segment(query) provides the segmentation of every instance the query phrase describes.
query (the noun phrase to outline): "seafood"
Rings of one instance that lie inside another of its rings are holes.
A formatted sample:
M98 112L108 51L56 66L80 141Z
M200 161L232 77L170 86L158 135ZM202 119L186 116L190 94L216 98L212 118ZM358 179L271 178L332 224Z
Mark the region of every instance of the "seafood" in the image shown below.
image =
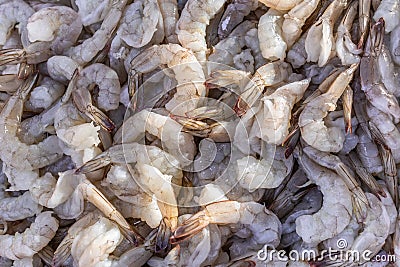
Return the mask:
M397 0L385 0L381 1L378 8L375 12L373 16L373 20L377 21L381 18L385 19L386 24L385 31L387 33L391 32L400 22L400 2Z

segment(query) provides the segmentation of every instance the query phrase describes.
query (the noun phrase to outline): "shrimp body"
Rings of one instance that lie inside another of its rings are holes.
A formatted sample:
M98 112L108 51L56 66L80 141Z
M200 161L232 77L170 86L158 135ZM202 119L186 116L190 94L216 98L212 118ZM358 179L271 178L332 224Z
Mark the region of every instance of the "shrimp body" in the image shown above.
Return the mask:
M178 84L177 87L177 91L174 96L166 105L166 109L176 115L184 116L186 112L193 110L196 108L201 97L204 97L206 93L206 89L204 85L205 77L201 66L191 51L176 44L169 44L167 45L155 45L147 49L141 53L131 61L131 73L132 77L140 73L147 73L154 70L161 65L167 65L174 73Z
M43 248L48 244L55 235L59 225L57 220L51 216L52 212L48 211L39 214L35 219L35 222L31 224L31 226L22 233L17 233L14 235L0 235L0 247L3 247L0 251L0 256L8 258L13 260L17 260L25 258L31 258Z
M344 135L341 129L337 127L328 128L324 123L323 119L327 116L328 112L335 110L337 101L340 97L353 77L353 75L358 65L354 63L352 66L340 74L334 81L329 88L327 92L311 100L304 108L299 117L299 124L302 136L306 143L321 151L330 152L337 152L342 149L344 140Z
M396 26L400 24L400 1L398 0L385 0L381 1L378 8L375 12L373 18L376 22L377 21L382 17L385 21L386 25L385 29L385 33L388 33L392 31Z

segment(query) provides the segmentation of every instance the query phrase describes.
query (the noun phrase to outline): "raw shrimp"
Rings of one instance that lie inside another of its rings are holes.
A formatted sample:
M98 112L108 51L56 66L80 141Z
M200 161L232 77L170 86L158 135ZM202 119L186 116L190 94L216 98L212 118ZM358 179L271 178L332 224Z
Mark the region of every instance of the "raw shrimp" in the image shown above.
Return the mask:
M303 34L293 45L287 53L287 57L286 59L293 67L294 68L298 68L302 66L306 63L307 59L307 53L305 49L305 42L307 34ZM289 41L288 44L290 43Z
M323 120L327 115L329 111L335 110L337 101L340 97L352 79L354 73L358 66L358 64L353 64L350 68L339 74L330 86L327 92L311 100L304 108L299 117L299 125L302 137L306 142L308 144L319 150L327 152L337 152L342 149L344 140L344 134L340 128L334 127L329 128L325 125Z
M155 256L150 258L150 259L145 263L151 267L162 267L166 266L170 267L174 266L178 266L180 258L180 245L176 245L165 257L166 258L160 258Z
M114 142L118 144L119 143L125 144L126 143L137 142L141 140L146 132L150 133L160 139L162 143L162 147L173 156L184 166L186 166L191 163L195 155L195 146L193 138L190 134L181 132L181 127L179 123L167 116L164 116L145 109L135 114L124 122L123 126L118 130L114 136Z
M288 13L283 15L284 19L282 27L282 35L285 41L288 48L291 48L292 46L298 39L302 33L302 28L309 16L310 17L317 7L320 1L321 0L305 0L300 3L292 8Z
M256 72L251 79L246 85L238 99L235 105L234 109L239 117L245 114L249 108L253 106L254 104L262 94L265 86L270 86L275 85L287 79L291 72L291 66L285 62L279 61L275 61L258 68ZM231 73L234 75L234 72Z
M186 4L177 23L176 30L177 35L180 42L184 48L191 50L199 61L202 62L206 61L207 47L205 38L206 32L206 28L210 21L221 9L227 0L189 0Z
M90 62L105 46L109 40L116 28L119 22L122 15L123 10L127 4L127 0L112 0L111 8L104 19L99 30L94 33L93 36L83 41L83 43L69 49L67 53L70 57L80 65L84 65Z
M0 219L7 221L15 221L20 220L39 214L42 210L42 206L37 203L33 198L30 192L26 192L20 196L16 197L7 197L0 200Z
M273 8L271 9L286 11L291 9L300 3L301 0L291 0L287 1L277 0L259 0L259 1L268 7Z
M157 0L140 0L133 3L125 8L120 24L117 31L117 35L128 45L135 48L139 48L144 46L150 42L154 34L157 30L158 25L160 20L163 21L162 15Z
M281 228L281 223L274 213L268 210L261 204L253 202L248 202L242 203L235 201L222 201L206 205L205 209L195 214L185 221L178 227L171 238L171 242L175 243L179 242L196 234L210 224L226 225L227 224L241 224L248 229L249 233L248 234L249 238L245 241L248 249L259 249L264 245L268 244L272 246L278 246L282 229ZM250 233L252 234L250 238Z
M0 52L0 64L6 64L14 62L21 62L26 61L30 64L34 64L46 61L50 56L57 54L61 54L73 45L77 40L81 32L82 24L79 15L71 8L63 6L57 6L42 9L32 15L29 19L26 27L22 28L25 33L26 38L21 38L25 49L6 49Z
M29 17L35 12L25 1L17 0L13 0L1 3L0 4L0 22L1 20L0 29L0 46L4 46L10 34L12 29L17 22L20 30L25 28Z
M303 148L303 152L311 159L322 166L330 169L335 171L342 179L345 183L347 187L352 194L353 209L358 221L362 222L366 219L368 201L363 190L361 188L351 171L340 159L340 158L336 156L326 152L319 151L312 147L308 146Z
M294 105L302 98L304 93L308 87L311 79L305 79L300 81L289 83L278 88L270 95L262 97L261 101L263 104L263 109L261 109L262 115L260 120L261 128L261 134L260 138L270 144L274 144L278 145L282 143L288 135L289 131L291 115L291 111Z
M357 8L358 2L353 2L348 9L345 14L341 22L338 27L336 38L336 51L337 55L340 59L343 65L349 65L360 62L360 57L357 55L363 51L357 48L357 45L352 42L350 32L354 20L357 14Z
M17 136L19 129L21 117L23 110L24 101L36 82L37 75L31 75L17 91L7 102L0 114L0 125L2 129L0 132L0 142L3 144L0 149L1 154L0 158L10 169L8 175L10 182L15 190L29 189L30 184L37 175L36 169L46 166L58 160L62 155L60 147L58 145L58 138L55 136L50 136L38 144L32 145L28 145L20 141ZM14 169L17 173L23 171L26 176L25 181L20 181L18 177L11 174Z
M25 258L30 258L37 253L48 244L53 237L54 237L59 225L58 221L53 217L51 216L52 212L48 211L41 213L35 218L35 222L31 224L31 226L22 233L17 233L14 235L0 235L0 246L3 248L0 251L0 256L8 258L13 260L17 260Z
M397 124L400 120L400 107L396 97L387 90L382 82L378 66L378 57L382 48L383 37L384 35L385 22L381 18L371 29L366 45L363 56L361 59L360 68L361 88L365 93L366 97L373 106L392 117Z
M379 5L378 9L375 12L373 18L376 22L377 21L381 18L383 18L386 24L385 31L385 33L390 33L396 26L400 24L400 1L398 0L382 0Z
M306 155L302 155L299 151L298 158L298 162L310 180L317 185L324 196L321 209L316 213L312 215L305 215L301 216L296 219L296 231L299 236L301 236L304 242L313 244L317 244L338 234L349 224L352 213L352 208L351 193L341 178L335 173L314 163Z
M84 26L88 26L95 23L101 22L105 17L109 11L109 10L111 6L111 1L109 0L92 0L88 1L82 0L74 0L75 3L78 8L78 13L80 16L82 20L82 22Z
M205 78L202 67L193 54L188 50L176 44L170 44L166 45L155 45L147 49L141 53L131 61L130 77L134 77L141 73L147 73L154 70L161 65L167 65L175 75L177 82L177 91L174 96L165 106L167 110L176 115L184 116L186 112L193 110L197 107L198 103L206 93L206 89L204 85Z
M232 31L235 27L243 21L244 17L248 15L251 11L255 10L258 6L258 0L233 0L226 8L218 26L218 35L221 40L226 38Z
M164 26L164 32L165 38L168 43L179 43L177 35L175 31L176 29L176 25L179 17L178 10L178 5L177 0L158 0L158 2L159 8L163 18ZM154 14L151 15L154 16Z
M380 54L379 52L378 61L378 66L382 81L386 88L389 93L395 95L396 97L400 96L400 85L399 72L396 72L396 70L389 50L384 43L383 45L382 43Z
M114 123L99 109L107 111L116 109L119 105L120 85L118 77L114 70L100 63L94 63L79 72L76 78L76 89L72 91L73 100L79 110L103 128L111 132L115 127ZM93 88L94 85L98 85L99 89L97 100L99 108L98 108L92 104L92 100L89 88Z
M40 111L48 108L58 99L64 94L65 88L63 85L55 81L48 77L44 77L39 86L35 87L32 91L28 100L25 104L26 108L33 111Z
M258 28L258 36L260 43L260 49L263 57L269 60L274 60L278 59L280 60L284 60L286 53L287 45L284 40L282 36L283 13L275 10L271 8L268 12L261 17L259 21Z
M347 0L334 0L325 11L321 17L312 25L307 34L305 42L305 48L308 56L307 58L307 62L318 62L318 66L324 66L330 58L331 54L334 49L334 44L333 27L339 17L345 8L347 4Z
M79 68L79 67L78 63L77 63L69 57L65 56L51 56L47 61L47 69L51 78L62 83L69 83L69 82L73 77L75 73Z

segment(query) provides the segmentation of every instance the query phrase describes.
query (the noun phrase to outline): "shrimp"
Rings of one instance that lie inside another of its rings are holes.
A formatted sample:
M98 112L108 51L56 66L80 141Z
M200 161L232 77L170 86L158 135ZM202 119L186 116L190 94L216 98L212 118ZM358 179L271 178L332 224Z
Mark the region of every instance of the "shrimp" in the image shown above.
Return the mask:
M380 19L377 23L373 25L368 38L363 56L361 59L360 68L361 88L365 93L366 97L373 106L392 117L397 124L400 120L400 107L396 97L387 90L381 79L378 68L378 57L382 48L383 37L384 33L385 23L383 19Z
M189 0L182 11L176 26L176 32L179 40L183 47L192 51L200 63L206 61L207 47L205 38L206 34L206 27L211 19L222 9L226 1L227 0Z
M307 59L307 53L305 49L305 42L307 34L303 34L293 45L287 53L287 57L286 59L293 67L294 68L298 68L302 66L306 63ZM287 41L289 45L289 43L291 42Z
M382 82L389 93L395 95L396 97L400 96L400 83L399 74L395 69L389 49L384 45L386 44L382 44L380 54L379 52L378 61L378 68L381 76Z
M14 190L18 190L29 189L30 184L37 175L37 169L48 165L58 160L63 155L58 144L58 138L55 136L50 136L38 144L32 145L28 145L20 141L17 136L19 130L20 122L23 110L24 101L36 82L37 75L31 75L21 86L14 95L10 97L0 114L0 126L3 130L0 131L0 142L3 144L0 149L0 159L8 166L9 170L8 177ZM17 172L24 172L28 180L22 181L16 176L12 174L13 170Z
M0 26L0 46L5 45L8 38L10 34L12 29L17 22L18 22L20 31L26 27L28 19L35 12L25 1L17 0L11 0L13 1L8 1L1 3L0 8L0 21L2 22Z
M177 0L158 0L158 2L159 8L163 18L164 26L164 32L165 38L168 43L173 43L177 44L179 42L178 39L177 35L175 31L176 29L176 25L179 17L178 10L178 5ZM154 14L151 15L154 16Z
M302 137L306 143L321 151L330 152L337 152L342 149L344 140L344 135L341 129L337 127L333 127L329 128L325 126L323 120L327 115L329 111L333 111L336 107L336 102L342 94L353 77L353 75L359 64L353 64L348 69L341 73L337 77L330 86L327 92L311 100L304 108L299 117L299 125Z
M276 10L286 11L291 9L300 3L301 0L292 0L288 1L274 0L260 0L258 1L269 7Z
M386 24L385 31L385 33L390 33L396 26L400 24L400 1L398 0L382 0L379 5L378 9L374 12L373 19L376 21L380 20L380 18L383 18Z
M95 63L85 68L77 75L75 83L77 88L72 93L73 99L78 109L96 123L106 130L111 132L115 127L114 123L99 109L107 110L105 111L116 109L119 105L120 85L118 76L115 71L105 65L99 63ZM99 86L99 93L97 98L99 107L93 106L89 88L93 88L94 84Z
M22 233L17 233L14 235L0 235L0 246L3 248L0 251L0 256L8 258L12 260L17 260L25 258L31 258L49 243L50 241L55 235L59 225L58 221L53 217L51 216L52 212L46 211L47 212L40 213L35 219L34 223L30 224L32 225Z
M351 170L341 161L339 157L325 152L319 151L312 147L308 146L303 148L303 152L311 159L322 166L330 169L335 171L342 179L345 183L347 187L352 194L352 198L353 208L358 221L361 222L365 221L366 216L368 201L366 196L364 192L353 175Z
M236 113L240 116L244 115L247 111L258 99L262 94L265 86L270 86L275 85L287 79L291 71L290 65L285 62L279 61L275 61L262 66L263 67L258 68L256 72L251 79L246 85L238 99L235 105L234 109Z
M80 44L76 46L72 47L66 51L67 55L69 56L80 65L84 65L88 63L102 50L109 40L111 36L115 30L121 18L123 10L127 4L127 0L121 0L119 1L113 0L110 8L101 25L100 29L95 32L93 36L85 40Z
M195 214L181 224L176 230L171 238L171 243L176 243L192 236L199 232L210 224L226 225L227 224L241 224L249 230L253 235L246 241L248 250L256 250L267 244L274 246L278 245L282 229L281 228L281 223L274 213L268 210L261 204L253 202L248 202L242 203L235 201L222 201L207 205L203 210Z
M284 19L282 26L282 36L285 41L288 48L291 48L298 39L302 33L302 28L306 21L312 14L316 9L320 1L321 0L305 0L293 7L288 13L283 15Z
M109 0L94 0L86 1L80 0L76 0L74 1L78 9L78 13L82 19L82 23L84 26L88 26L95 23L101 22L106 16L111 6L111 1Z
M46 61L50 56L57 54L62 54L76 42L82 30L82 23L78 14L71 8L63 6L55 6L41 9L32 15L29 19L26 26L22 29L26 38L21 38L25 49L7 49L0 51L0 65L4 64L26 62L30 64L35 64Z
M289 132L291 113L293 106L302 98L304 93L308 87L311 79L306 79L295 82L284 85L275 90L271 95L265 96L261 99L264 108L260 111L262 114L260 123L261 125L261 134L260 138L270 144L281 144L287 136ZM272 132L271 129L275 129Z
M336 51L337 55L340 59L343 65L349 65L360 62L360 58L358 55L363 51L357 48L357 45L352 42L350 32L353 22L357 14L357 8L358 2L353 2L348 9L345 14L341 22L338 27L336 39Z
M324 12L322 16L312 25L307 34L305 42L305 47L307 54L307 62L318 62L318 66L322 67L327 63L331 55L332 50L334 50L333 26L336 22L345 8L347 4L347 0L334 0L328 7Z
M47 61L47 66L48 72L50 77L56 81L66 84L70 82L70 81L73 77L75 73L79 68L79 65L74 60L69 57L65 56L51 56Z
M298 162L306 174L309 180L316 184L324 196L322 207L318 212L312 215L305 215L301 216L296 219L296 231L305 243L317 244L338 234L350 223L352 212L352 207L351 194L343 180L339 178L337 174L311 161L306 155L298 154Z
M130 5L126 7L122 16L120 24L117 31L117 35L128 45L135 48L139 48L144 46L152 40L153 36L157 30L158 22L163 19L160 10L157 0L142 0L140 1L136 1Z
M234 30L236 26L242 22L245 16L246 16L253 10L257 9L258 5L258 0L233 0L226 8L218 26L218 35L221 40L225 39L229 35L231 34L232 30Z
M28 100L25 104L26 108L33 111L36 111L49 108L50 106L64 94L65 88L64 86L56 81L52 80L51 78L45 77L40 83L40 85L33 89Z
M204 97L206 93L206 89L204 85L205 77L201 66L194 55L188 50L176 44L170 44L166 45L155 45L147 49L141 53L131 61L130 77L134 77L141 73L147 73L154 70L161 65L167 65L175 75L177 82L177 91L174 96L165 106L167 110L174 114L183 116L185 113L196 108L201 97Z
M30 192L26 192L20 196L16 197L10 197L4 198L0 200L0 216L1 220L10 221L15 221L20 220L39 214L42 210L42 206L37 203L32 196Z
M191 163L195 155L196 150L193 138L190 134L181 132L181 126L176 121L169 117L161 115L146 109L135 114L124 122L123 126L118 130L114 136L114 143L126 143L137 142L144 136L145 132L151 133L160 139L165 150L179 161L184 167Z

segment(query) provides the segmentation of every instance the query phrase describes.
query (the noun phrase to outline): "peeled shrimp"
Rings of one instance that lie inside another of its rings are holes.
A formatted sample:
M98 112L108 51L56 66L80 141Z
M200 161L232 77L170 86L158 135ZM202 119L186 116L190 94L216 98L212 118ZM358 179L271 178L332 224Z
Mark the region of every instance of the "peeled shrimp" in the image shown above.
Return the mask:
M340 128L334 127L329 128L325 125L323 120L327 115L329 111L333 111L336 107L336 103L353 77L353 75L358 66L357 64L353 64L350 68L340 74L334 81L329 88L327 92L311 100L304 108L299 117L299 122L302 138L310 145L319 150L327 152L337 152L342 149L344 140L344 134Z
M3 248L0 251L0 256L8 258L13 260L17 260L25 258L30 258L37 253L48 244L55 235L58 228L58 222L55 218L51 216L52 212L47 211L42 213L41 213L35 218L35 222L31 224L31 226L22 233L17 233L14 235L0 235L0 246Z

